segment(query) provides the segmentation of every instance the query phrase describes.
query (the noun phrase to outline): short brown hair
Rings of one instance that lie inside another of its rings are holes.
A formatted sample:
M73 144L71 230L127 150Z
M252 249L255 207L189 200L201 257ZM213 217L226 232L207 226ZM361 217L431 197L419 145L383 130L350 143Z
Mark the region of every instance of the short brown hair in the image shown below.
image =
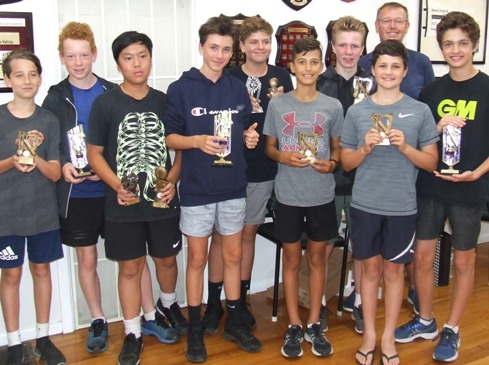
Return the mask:
M85 40L89 42L92 53L97 49L94 38L94 35L91 28L87 23L73 22L68 22L64 27L59 35L58 51L62 54L63 52L63 44L64 40L68 39L81 40Z
M436 36L440 49L442 46L442 42L444 33L448 30L457 28L466 33L474 46L480 38L480 28L478 24L473 17L463 12L453 11L446 14L440 21L437 25L436 30Z
M336 20L332 28L332 42L334 45L337 34L341 32L359 32L362 36L362 44L365 45L366 38L367 34L367 30L365 24L359 20L351 16L345 16Z
M42 69L41 63L38 57L34 53L29 50L25 48L20 47L15 49L6 56L2 61L2 70L4 75L10 78L10 75L12 71L11 66L11 62L14 60L21 59L31 61L35 66L39 75L41 75Z
M261 31L271 36L273 32L273 27L266 20L258 16L254 16L249 18L244 19L240 27L239 32L240 32L239 37L239 41L243 42L253 33Z
M321 44L317 39L309 37L305 38L301 38L296 41L293 46L292 53L292 62L294 62L298 54L299 55L305 54L310 51L317 50L320 52L320 59L322 59L322 48Z
M234 42L236 39L237 34L236 27L231 18L228 17L221 14L220 16L214 17L209 18L205 23L200 26L199 31L199 41L201 45L204 45L209 35L216 34L220 36L231 36Z

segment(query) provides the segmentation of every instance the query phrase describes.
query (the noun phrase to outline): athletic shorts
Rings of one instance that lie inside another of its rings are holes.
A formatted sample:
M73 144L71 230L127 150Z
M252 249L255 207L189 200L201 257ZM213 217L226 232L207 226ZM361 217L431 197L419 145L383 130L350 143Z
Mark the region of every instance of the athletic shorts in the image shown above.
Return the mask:
M99 236L104 237L104 213L105 197L99 198L71 198L68 203L68 214L66 218L60 218L60 228L62 242L66 245L72 247L84 247L93 245L97 243Z
M59 230L54 230L30 236L4 236L0 237L0 268L15 268L23 265L24 261L26 244L27 242L27 251L29 261L36 264L49 263L59 259L63 257L62 245Z
M333 238L337 238L338 230L336 219L335 203L334 200L323 205L308 207L299 207L286 205L277 201L275 208L275 216L274 223L275 235L284 243L294 243L300 240L305 230L308 239L318 242L329 241L328 244L334 244Z
M478 206L457 205L444 203L436 200L428 199L418 199L418 212L416 238L422 240L428 240L437 239L442 234L447 217L452 231L450 241L453 248L462 251L470 250L476 247L481 228L482 207Z
M245 198L240 198L199 206L181 207L180 228L183 234L193 237L210 237L214 227L220 234L225 236L235 234L239 232L243 229L245 214L245 207L246 203Z
M160 220L147 222L113 222L107 221L105 224L105 234L106 232L105 245L106 257L113 260L119 261L136 259L148 255L157 258L164 258L174 256L178 254L182 246L182 237L178 226L179 216L175 216Z
M245 219L245 224L252 225L258 225L264 223L267 212L267 203L272 194L274 183L273 181L265 181L267 182L252 183L248 183L247 188L246 208Z
M412 262L414 251L414 239L416 224L416 214L405 216L387 216L369 213L351 207L351 213L352 227L351 231L353 244L353 258L360 260L365 260L380 255L385 260L395 263L402 264Z

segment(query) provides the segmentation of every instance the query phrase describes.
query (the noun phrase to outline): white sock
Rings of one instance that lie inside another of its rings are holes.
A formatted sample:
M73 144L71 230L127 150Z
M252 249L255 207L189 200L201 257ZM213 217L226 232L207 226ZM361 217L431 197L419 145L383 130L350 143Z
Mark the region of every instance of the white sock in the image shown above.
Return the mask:
M21 344L20 330L17 330L12 332L7 332L8 347L10 347L15 346Z
M320 322L315 322L317 323L313 323L307 324L307 328L311 328L314 324L316 324L320 325Z
M458 324L457 326L452 326L454 327L447 325L449 324L444 324L443 328L444 327L445 329L445 327L450 329L456 334L460 333L459 332L459 328Z
M176 296L176 292L170 293L165 293L161 291L160 292L160 298L164 307L166 308L170 308L171 305L176 302L177 298Z
M146 313L144 313L144 319L147 321L151 321L155 320L156 310L155 308L153 311Z
M124 319L123 320L125 331L126 336L132 333L134 334L136 338L140 338L141 336L141 320L139 316L136 317L128 320Z
M48 336L49 328L49 323L37 323L36 326L36 333L37 337L35 338L40 338Z
M322 300L321 302L322 306L326 306L327 305L327 301L325 295L322 296Z
M354 305L355 307L359 307L361 304L361 297L360 293L355 292L355 298Z
M420 321L419 322L424 325L426 326L430 325L433 321L433 319L427 320L424 319L420 317Z

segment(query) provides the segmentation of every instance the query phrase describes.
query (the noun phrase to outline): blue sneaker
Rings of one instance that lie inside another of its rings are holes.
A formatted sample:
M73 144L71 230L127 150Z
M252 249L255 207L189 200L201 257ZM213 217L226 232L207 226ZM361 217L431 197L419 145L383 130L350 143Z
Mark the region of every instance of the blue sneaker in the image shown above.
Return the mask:
M156 314L155 320L151 320L147 321L142 317L141 333L145 335L152 335L156 337L160 342L170 344L179 341L180 337L177 330L171 327L163 316Z
M451 329L447 327L444 327L439 335L440 339L434 350L433 358L438 361L451 362L456 360L458 356L458 349L460 345L460 336Z
M353 308L355 303L355 290L352 290L352 291L348 297L344 300L343 305L343 310L350 312L353 312Z
M416 289L409 289L408 291L407 300L413 307L413 309L416 315L419 315L419 302L417 294Z
M432 322L428 325L423 325L420 321L420 316L415 316L412 320L405 324L395 329L395 341L399 343L407 343L411 342L417 338L430 339L434 339L438 334L436 320L433 318Z
M107 347L107 338L109 334L107 322L102 319L97 319L92 322L89 330L89 334L86 341L86 348L87 352L92 353L100 353L106 351Z

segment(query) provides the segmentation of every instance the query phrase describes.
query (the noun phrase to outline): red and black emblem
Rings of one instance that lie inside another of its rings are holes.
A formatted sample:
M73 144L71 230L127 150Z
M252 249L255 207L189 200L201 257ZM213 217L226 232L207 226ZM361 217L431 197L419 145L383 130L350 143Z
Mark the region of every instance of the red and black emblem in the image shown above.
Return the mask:
M312 0L283 0L283 2L289 6L291 8L297 11L302 9L309 4Z

